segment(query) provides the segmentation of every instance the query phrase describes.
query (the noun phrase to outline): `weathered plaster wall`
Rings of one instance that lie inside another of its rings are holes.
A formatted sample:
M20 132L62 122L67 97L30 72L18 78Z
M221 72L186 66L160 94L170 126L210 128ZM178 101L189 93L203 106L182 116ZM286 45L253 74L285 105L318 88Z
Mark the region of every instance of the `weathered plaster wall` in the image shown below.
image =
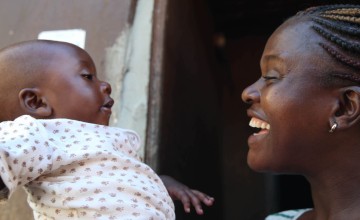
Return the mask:
M154 0L139 0L136 9L133 24L131 28L125 28L113 47L107 49L107 56L106 73L108 78L112 80L117 79L113 87L113 98L118 101L114 107L114 113L111 122L114 126L129 128L135 130L140 136L142 140L141 148L139 154L144 157L144 151L146 132L148 97L149 69L150 63L151 29L152 31L152 17L154 4Z

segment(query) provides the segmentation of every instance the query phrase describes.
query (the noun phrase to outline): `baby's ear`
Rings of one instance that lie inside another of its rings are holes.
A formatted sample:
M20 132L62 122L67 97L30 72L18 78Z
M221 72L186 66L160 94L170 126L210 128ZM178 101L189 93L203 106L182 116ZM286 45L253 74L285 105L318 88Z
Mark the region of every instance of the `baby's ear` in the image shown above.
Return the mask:
M37 118L44 118L49 117L52 113L52 109L51 107L44 96L43 96L38 88L23 88L19 93L20 106L21 106L26 113Z
M356 86L351 86L343 88L342 87L341 94L341 98L339 99L338 108L334 116L339 128L337 129L342 129L350 127L355 124L356 124L360 123L360 87Z

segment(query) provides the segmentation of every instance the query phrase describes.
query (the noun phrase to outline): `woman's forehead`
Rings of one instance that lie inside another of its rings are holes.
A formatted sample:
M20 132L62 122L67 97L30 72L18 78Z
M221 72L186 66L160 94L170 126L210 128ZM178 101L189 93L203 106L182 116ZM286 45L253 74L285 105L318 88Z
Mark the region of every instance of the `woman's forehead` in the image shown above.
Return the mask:
M266 71L270 68L281 66L286 69L282 73L303 72L305 73L310 72L316 75L321 75L332 69L340 69L343 67L332 61L332 59L318 43L327 41L325 40L314 31L312 27L313 23L310 21L299 20L294 19L286 22L277 29L269 39L264 50L260 63L262 67Z
M311 28L312 22L308 20L307 21L295 19L291 19L280 26L271 36L266 44L263 56L265 57L272 56L286 56L307 53L311 53L315 55L323 52L322 48L319 46L319 42L324 41L321 37L317 35L315 31Z

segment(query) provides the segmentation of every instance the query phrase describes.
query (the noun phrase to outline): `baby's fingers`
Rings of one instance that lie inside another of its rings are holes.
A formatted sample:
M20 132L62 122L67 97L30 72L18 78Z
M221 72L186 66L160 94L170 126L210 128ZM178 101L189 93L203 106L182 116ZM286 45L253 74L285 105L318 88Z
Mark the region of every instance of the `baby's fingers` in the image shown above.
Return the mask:
M201 199L200 201L196 194L194 194L192 190L188 190L186 191L182 191L177 193L177 195L178 199L182 202L184 209L184 210L186 213L190 213L191 209L191 205L194 206L195 210L197 214L202 215L203 213L203 211L201 205Z
M186 213L190 213L191 209L190 204L190 198L192 197L188 196L188 194L184 191L180 191L176 193L176 196L178 200L180 200L183 205L184 209L184 210Z
M206 205L209 206L213 205L214 201L214 198L209 196L206 194L196 190L192 190L192 193L202 202Z
M199 198L198 197L197 193L194 193L195 190L192 190L187 192L188 196L188 199L189 197L192 205L193 207L194 205L195 210L198 215L202 215L204 213L202 208L201 203L202 200Z

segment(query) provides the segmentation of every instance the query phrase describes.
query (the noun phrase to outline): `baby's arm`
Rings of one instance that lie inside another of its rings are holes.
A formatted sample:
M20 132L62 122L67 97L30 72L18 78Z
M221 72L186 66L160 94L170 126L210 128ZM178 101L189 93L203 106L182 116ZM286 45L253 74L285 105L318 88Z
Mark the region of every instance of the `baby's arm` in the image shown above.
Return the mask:
M200 203L203 203L208 206L212 206L214 202L214 198L211 197L206 194L201 192L197 190L191 189L185 185L179 182L173 178L169 176L161 175L160 177L162 180L168 192L172 199L181 201L184 207L185 212L189 213L191 204L193 205L195 209L197 214L202 215L203 213L202 204Z

